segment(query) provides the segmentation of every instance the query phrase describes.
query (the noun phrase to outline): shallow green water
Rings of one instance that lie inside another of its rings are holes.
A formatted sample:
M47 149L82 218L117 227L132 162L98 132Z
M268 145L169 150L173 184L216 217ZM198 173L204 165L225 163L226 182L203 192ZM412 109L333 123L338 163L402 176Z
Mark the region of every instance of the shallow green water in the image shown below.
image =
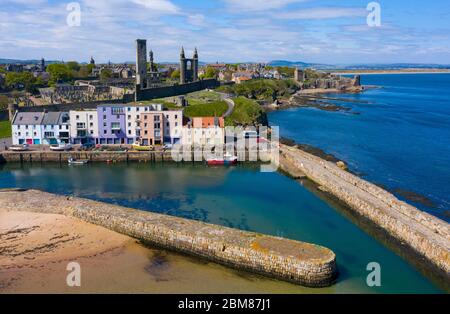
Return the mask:
M297 182L278 173L260 173L258 167L242 166L231 168L209 168L202 165L186 165L166 164L162 165L138 164L93 164L86 166L72 167L56 164L41 164L25 165L9 164L4 166L0 172L0 188L12 187L33 188L61 194L71 194L135 208L200 220L217 224L305 241L323 245L336 252L340 274L337 284L322 291L339 293L352 292L383 293L431 293L442 292L438 287L400 257L355 225L338 210ZM368 262L378 262L381 266L381 287L371 288L366 285L367 267Z

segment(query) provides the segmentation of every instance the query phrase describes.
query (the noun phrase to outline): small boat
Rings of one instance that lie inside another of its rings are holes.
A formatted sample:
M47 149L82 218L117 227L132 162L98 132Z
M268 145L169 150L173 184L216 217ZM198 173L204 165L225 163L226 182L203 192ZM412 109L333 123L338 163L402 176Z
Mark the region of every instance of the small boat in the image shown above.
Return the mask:
M50 150L55 151L65 151L73 149L71 144L61 143L62 144L52 145L50 146Z
M233 165L237 164L238 160L237 156L234 156L228 153L226 153L223 158L213 158L207 159L207 164L210 165Z
M68 160L69 165L83 165L88 163L90 161L88 160L77 160L71 157Z
M29 145L27 144L23 144L19 145L12 145L10 148L9 146L9 150L14 151L28 151L29 149Z

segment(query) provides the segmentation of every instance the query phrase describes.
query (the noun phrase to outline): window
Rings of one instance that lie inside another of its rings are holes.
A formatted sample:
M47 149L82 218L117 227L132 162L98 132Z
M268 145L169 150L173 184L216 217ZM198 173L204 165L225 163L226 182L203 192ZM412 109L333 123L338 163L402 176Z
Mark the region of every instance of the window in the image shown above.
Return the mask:
M54 125L51 125L51 129L53 130L54 129Z
M144 115L144 120L147 120L147 115Z
M90 126L91 127L93 127L93 123L91 121Z
M107 122L103 122L103 127L107 127Z
M80 118L80 116L78 115L76 115L76 120L79 120Z
M118 115L116 115L116 119L120 119L120 116Z
M62 130L62 125L59 125L59 130Z
M128 115L128 120L132 119L131 118L131 115Z
M93 132L95 131L91 130L90 133L92 135L95 133Z
M27 124L25 128L28 129L29 127Z
M154 116L154 121L160 121L160 116Z
M21 132L18 132L18 136L21 136Z
M45 138L53 138L54 136L54 132L45 132L44 135Z
M147 132L149 131L145 130L144 133L146 135L149 133Z
M106 112L106 107L104 107L102 108L103 112Z
M107 134L107 130L103 130L105 131L102 133Z
M128 124L128 127L131 127L132 125L130 121Z
M77 129L84 129L85 127L85 123L82 122L78 122L76 125Z
M139 112L139 107L136 107L136 111Z
M131 107L128 107L127 110L129 113L131 111ZM129 115L129 117L130 117L130 116Z
M161 126L160 123L154 123L154 128L156 129L160 129Z
M175 127L179 126L178 125L178 122L175 122Z
M105 115L103 115L103 120L106 120L107 118L107 116Z
M128 134L131 135L131 130L128 130Z
M179 118L178 117L178 115L175 115L175 119Z
M121 128L120 123L118 122L112 122L111 125L111 129L114 130L120 130Z
M166 126L169 127L170 126L169 122L166 122Z

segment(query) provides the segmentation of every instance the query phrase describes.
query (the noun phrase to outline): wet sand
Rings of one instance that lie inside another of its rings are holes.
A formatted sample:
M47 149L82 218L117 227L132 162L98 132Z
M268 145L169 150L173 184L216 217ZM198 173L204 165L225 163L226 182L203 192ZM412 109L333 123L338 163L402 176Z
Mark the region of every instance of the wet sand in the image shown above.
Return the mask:
M134 239L97 226L92 225L76 219L59 215L18 212L8 212L0 210L0 293L161 293L329 293L334 291L333 287L322 289L306 288L248 273L232 270L223 266L183 255L145 246ZM81 287L67 287L66 278L69 273L66 269L68 262L79 262L81 269Z

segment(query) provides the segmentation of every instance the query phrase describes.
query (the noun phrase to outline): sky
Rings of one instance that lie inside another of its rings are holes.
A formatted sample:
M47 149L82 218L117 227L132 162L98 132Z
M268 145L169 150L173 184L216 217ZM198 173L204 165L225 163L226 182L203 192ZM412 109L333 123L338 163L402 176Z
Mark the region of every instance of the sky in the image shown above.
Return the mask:
M379 0L381 25L372 27L368 25L367 16L371 13L366 9L371 0L158 0L0 0L0 58L57 60L87 62L92 55L97 63L135 61L135 42L137 38L147 39L148 48L154 51L156 62L173 62L179 59L180 47L184 46L188 57L197 46L201 62L264 62L272 60L284 60L331 64L390 63L433 63L450 64L450 0Z

